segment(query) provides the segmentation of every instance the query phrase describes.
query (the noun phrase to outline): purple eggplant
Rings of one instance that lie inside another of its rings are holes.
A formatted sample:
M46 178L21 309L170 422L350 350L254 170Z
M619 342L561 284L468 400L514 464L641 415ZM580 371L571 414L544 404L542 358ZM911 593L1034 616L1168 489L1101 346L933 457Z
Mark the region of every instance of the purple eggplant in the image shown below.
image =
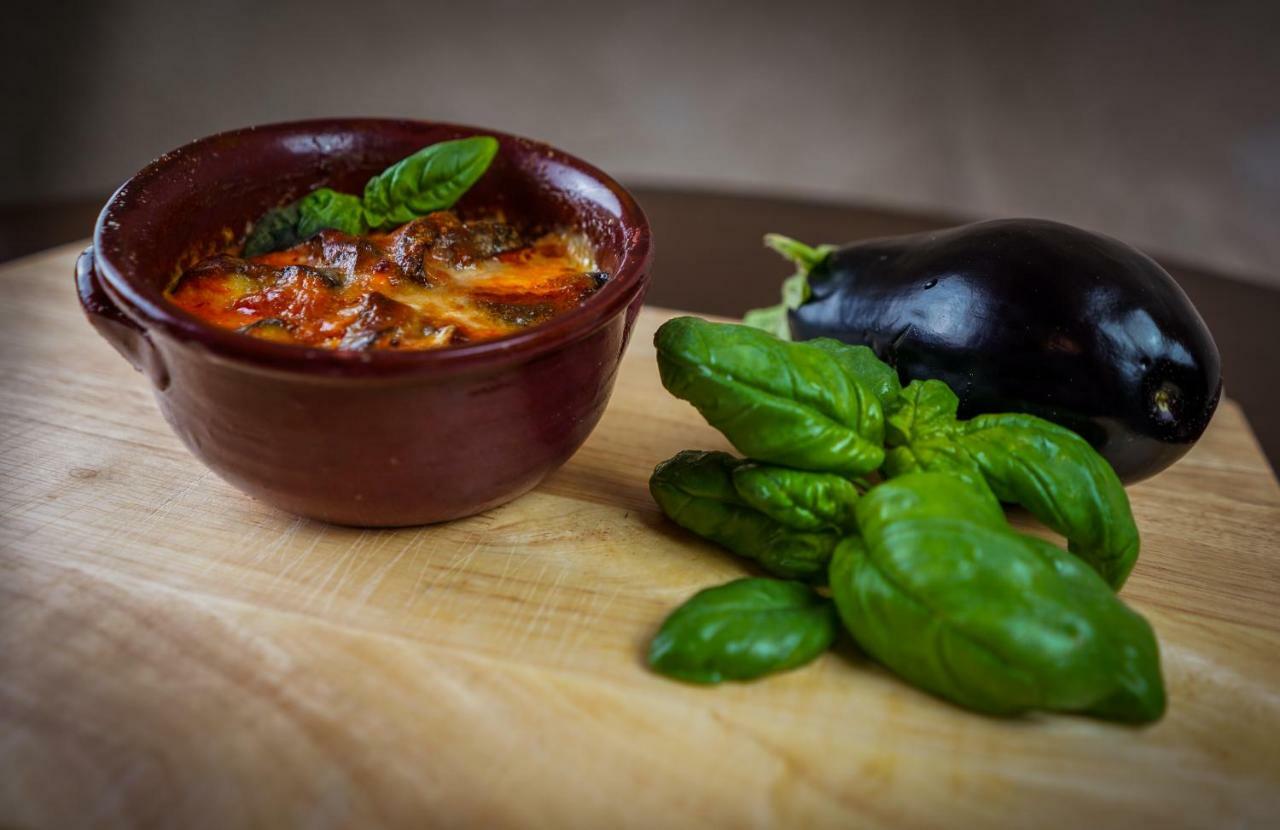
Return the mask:
M947 230L815 248L772 234L765 242L798 264L798 273L785 282L781 306L750 312L745 321L796 341L828 336L852 344L866 344L898 371L902 383L920 379L944 380L959 396L961 418L992 412L1029 412L1074 430L1108 459L1123 482L1134 482L1160 472L1182 456L1201 436L1214 413L1222 388L1219 351L1201 316L1171 276L1144 253L1109 237L1050 221L1014 219L978 223Z

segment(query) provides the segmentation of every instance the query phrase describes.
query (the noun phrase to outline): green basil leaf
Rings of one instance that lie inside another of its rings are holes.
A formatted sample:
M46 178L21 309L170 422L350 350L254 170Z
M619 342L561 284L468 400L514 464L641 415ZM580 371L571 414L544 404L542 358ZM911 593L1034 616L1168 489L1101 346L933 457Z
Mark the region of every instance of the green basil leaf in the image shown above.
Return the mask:
M242 248L242 256L247 258L290 247L301 241L297 232L300 199L286 205L275 208L267 212L255 223L247 237Z
M699 592L673 612L662 625L651 644L648 656L649 665L660 673L686 682L717 683L727 680L748 680L791 669L812 661L830 647L838 632L839 624L833 604L802 583L759 578L745 578Z
M886 418L888 407L901 395L902 389L896 370L879 359L871 348L861 345L851 345L829 338L816 338L804 342L827 353L840 362L848 374L857 378L877 395L886 409Z
M1164 698L1155 637L1146 621L1126 607L1093 571L1048 543L1029 540L998 524L994 513L976 504L987 497L949 475L917 473L887 482L866 493L856 508L861 537L848 537L838 546L832 560L830 585L841 619L860 646L880 662L920 688L967 707L990 714L1011 715L1035 709L1078 712L1134 722L1153 721L1163 713Z
M792 528L803 530L852 530L856 528L854 509L859 493L852 482L835 474L804 471L752 462L738 464L732 471L732 480L737 493L746 504L778 522Z
M498 140L489 136L475 136L430 145L391 166L367 182L364 193L364 206L368 224L375 228L395 226L435 211L449 209L485 173L499 150Z
M868 527L880 528L896 522L961 517L970 523L1004 532L1010 528L1001 505L988 488L972 486L964 480L944 474L918 473L879 484L863 495L854 509L858 530L865 535ZM873 493L875 498L867 501Z
M662 511L677 524L738 554L756 561L769 572L785 578L825 579L827 564L841 534L832 529L808 530L789 527L750 506L739 494L734 484L733 472L742 462L723 452L684 451L656 466L650 480L650 492Z
M333 228L354 235L364 234L368 229L399 225L431 212L450 208L488 169L499 148L497 140L486 135L433 144L394 164L367 182L363 198L322 187L289 204L269 211L254 225L244 244L242 256L250 257L293 246L324 229Z
M367 230L361 200L356 196L340 193L328 188L320 188L286 205L269 211L254 226L243 245L242 256L250 257L291 247L309 238L321 230L333 228L354 235L362 234Z
M959 399L946 383L936 380L916 380L908 384L886 410L886 439L896 445L910 444L921 438L941 433L950 434L956 427Z
M915 441L908 445L892 447L886 451L886 460L881 472L888 478L895 478L913 472L933 472L946 473L965 481L975 488L989 489L985 479L968 453L949 436L932 436Z
M883 472L891 478L918 471L945 472L977 484L985 483L1001 501L1021 505L1046 525L1067 538L1069 551L1087 561L1115 590L1121 588L1139 555L1140 538L1124 488L1108 463L1073 431L1027 414L983 414L965 422L957 420L958 397L943 382L930 380L911 382L887 408L886 427L887 452Z
M661 325L655 337L660 375L664 386L676 396L693 404L710 424L720 430L739 451L755 459L794 468L856 476L877 469L883 461L883 409L878 397L824 350L805 343L789 343L752 328L730 324L717 324L691 317L679 317Z
M975 487L986 489L985 480L976 463L955 439L959 424L956 418L958 399L945 383L932 381L913 381L886 408L886 459L882 471L888 478L897 477L912 472L945 472L968 481Z
M1113 657L1116 665L1113 675L1115 690L1084 711L1102 718L1136 723L1154 721L1161 717L1167 705L1161 672L1158 642L1147 620L1129 608L1113 594L1106 597L1094 587L1100 579L1095 571L1079 558L1040 538L1019 534L1024 543L1054 567L1065 585L1075 590L1073 601L1078 609L1100 621L1112 637L1119 640L1118 655Z
M307 239L324 229L336 229L352 235L359 235L366 232L362 202L358 196L340 193L328 188L319 188L299 200L298 207L297 233L301 240Z
M1126 492L1111 466L1082 438L1068 429L1034 416L1022 414L980 415L962 424L962 431L954 440L976 464L988 484L1000 500L1021 505L1044 524L1067 538L1069 551L1090 564L1116 591L1124 584L1139 555L1140 540Z

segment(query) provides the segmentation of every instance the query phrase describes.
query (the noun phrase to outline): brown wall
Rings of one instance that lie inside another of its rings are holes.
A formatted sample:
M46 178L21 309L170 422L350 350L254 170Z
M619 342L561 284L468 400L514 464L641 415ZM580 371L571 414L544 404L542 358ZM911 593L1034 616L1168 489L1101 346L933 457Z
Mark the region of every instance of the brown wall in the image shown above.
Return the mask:
M422 2L133 2L34 5L3 27L6 127L0 134L6 169L0 203L100 194L165 149L202 134L248 123L330 114L390 114L478 123L546 138L632 181L691 183L950 211L974 216L1039 215L1100 229L1164 254L1219 266L1280 286L1280 3L992 3L940 2L718 3Z

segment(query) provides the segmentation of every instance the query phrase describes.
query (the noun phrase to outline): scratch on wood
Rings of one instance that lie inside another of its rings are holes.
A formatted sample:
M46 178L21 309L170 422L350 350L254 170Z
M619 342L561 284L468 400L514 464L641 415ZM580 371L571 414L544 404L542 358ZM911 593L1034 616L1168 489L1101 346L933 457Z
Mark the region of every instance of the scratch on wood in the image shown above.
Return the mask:
M243 564L249 567L261 566L288 542L292 540L302 522L302 518L295 516L269 541L259 544L258 539L264 528L251 522L246 522L245 531L237 537L233 550L249 550L249 555ZM207 574L221 562L211 557L200 570L201 574Z
M406 538L396 555L382 564L366 582L365 586L356 599L356 608L363 607L381 583L410 549L414 549L425 531L426 527L421 527L411 534L405 533Z
M514 649L518 652L522 651L529 639L538 628L543 615L549 609L566 572L564 568L559 568L550 586L546 588L540 601L532 616L528 617L528 623L524 628L524 632ZM543 575L549 564L544 560L543 566L530 594L530 599L541 584Z
M287 526L271 543L264 545L261 552L249 560L249 564L266 567L274 560L277 553L291 547L300 529L307 520L300 516L296 516Z
M414 549L413 567L417 575L404 603L403 610L407 612L411 611L418 599L421 585L430 569L430 554L420 568L417 563L427 546L423 545Z
M495 590L502 590L505 583L509 575L511 564L516 555L518 545L513 542L510 546L508 551L503 557L503 564L502 569L495 584Z
M571 648L576 651L581 648L584 642L592 633L592 628L596 622L604 617L622 590L622 585L618 585L607 597L603 605L599 610L595 612L595 599L597 595L593 594L591 608L594 613L586 617L578 627Z
M429 585L419 596L435 594L437 590L445 581L458 575L473 559L481 544L481 537L477 534L473 539L471 546L466 552L457 554L444 568L440 569ZM438 615L442 603L438 602L433 604L421 622L424 626ZM429 568L430 562L425 566Z
M520 599L520 605L521 609L529 606L541 586L548 567L548 563L545 557L540 557L540 566L536 575L528 584L528 590ZM521 621L527 622L515 650L519 652L519 647L527 640L534 620L521 614L518 609L512 616L512 638L519 629Z
M285 580L288 575L298 563L308 560L320 542L330 530L322 525L316 525L313 535L309 544L289 561L285 565L272 581L268 591L274 592L280 583Z
M338 554L333 563L310 594L304 604L308 607L324 593L330 581L355 556L364 544L369 533L368 529L362 529L355 540L343 551Z
M167 513L170 507L179 501L210 477L211 473L206 469L201 468L200 473L181 488L172 492L138 521L136 525L137 531L134 535L140 535L142 531L148 529Z
M388 531L372 531L370 538L370 543L367 550L362 549L359 554L355 554L349 559L346 567L326 602L326 608L331 608L335 598L341 595L342 591L353 571L357 569L357 562L362 564L366 560L376 559L377 555L394 535Z

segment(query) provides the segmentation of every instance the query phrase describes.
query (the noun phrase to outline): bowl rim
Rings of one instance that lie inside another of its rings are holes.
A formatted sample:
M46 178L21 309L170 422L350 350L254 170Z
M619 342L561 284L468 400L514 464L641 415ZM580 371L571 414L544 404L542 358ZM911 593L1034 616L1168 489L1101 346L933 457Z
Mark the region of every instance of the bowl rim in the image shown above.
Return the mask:
M93 236L94 266L107 293L148 335L156 330L180 342L195 343L214 356L261 369L324 376L355 377L392 377L446 374L528 359L590 335L623 311L647 286L652 258L652 235L648 220L635 198L617 181L593 165L548 144L506 132L457 123L394 118L342 117L277 122L223 131L191 141L160 156L122 184L107 201L97 218ZM472 135L492 135L505 144L514 143L582 173L610 192L617 201L624 242L620 261L607 283L580 306L528 330L501 338L438 349L415 351L386 350L344 351L269 342L217 327L166 302L152 300L135 283L146 277L127 267L120 223L113 220L113 215L146 194L149 182L180 173L180 168L208 149L249 136L385 129L421 126Z

